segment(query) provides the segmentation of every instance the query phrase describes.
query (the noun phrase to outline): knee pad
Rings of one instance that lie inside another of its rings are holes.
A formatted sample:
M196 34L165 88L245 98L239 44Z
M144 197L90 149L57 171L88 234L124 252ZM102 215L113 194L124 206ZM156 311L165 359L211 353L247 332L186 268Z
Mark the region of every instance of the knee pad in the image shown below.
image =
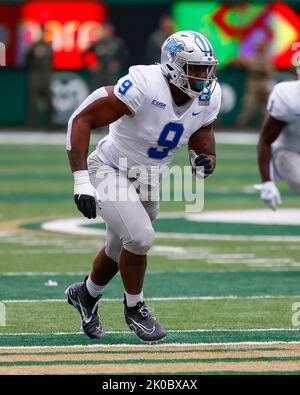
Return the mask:
M153 244L155 238L155 234L154 230L152 226L147 226L141 231L138 229L134 236L128 241L124 243L124 248L128 250L128 251L138 255L146 255L149 250Z

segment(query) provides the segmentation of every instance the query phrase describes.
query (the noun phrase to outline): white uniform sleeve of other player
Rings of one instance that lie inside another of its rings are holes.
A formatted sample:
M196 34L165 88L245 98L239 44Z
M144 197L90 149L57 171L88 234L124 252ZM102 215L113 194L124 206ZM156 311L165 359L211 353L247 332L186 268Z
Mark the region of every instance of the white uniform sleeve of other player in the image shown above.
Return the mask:
M73 121L75 117L87 107L95 101L101 98L108 96L108 94L105 88L101 87L90 94L81 104L74 112L71 116L68 122L68 126L66 142L66 147L69 152L72 148L71 139Z
M120 79L114 88L114 93L116 97L120 100L125 103L132 113L134 115L138 109L142 104L146 96L147 88L147 82L144 74L141 69L141 66L133 66L129 68L129 73L125 76Z
M219 84L217 83L212 95L210 104L207 108L207 115L204 121L203 126L205 126L211 124L217 117L220 110L221 102L221 88Z
M288 93L288 88L285 82L276 84L271 93L268 100L267 109L270 115L274 118L281 121L289 122L291 114L290 103L290 99Z

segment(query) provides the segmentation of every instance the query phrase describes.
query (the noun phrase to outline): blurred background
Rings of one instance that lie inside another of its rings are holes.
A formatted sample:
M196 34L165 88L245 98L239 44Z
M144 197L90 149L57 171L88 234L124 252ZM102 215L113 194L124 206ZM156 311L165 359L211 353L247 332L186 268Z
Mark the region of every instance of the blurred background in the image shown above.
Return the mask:
M0 67L0 127L6 131L20 129L56 131L65 128L69 116L89 93L100 86L113 84L126 73L130 65L160 62L160 48L166 37L177 30L190 29L198 31L206 35L212 43L219 61L218 76L223 89L222 106L218 124L221 129L248 129L256 131L264 115L266 101L273 84L283 80L291 80L296 78L291 62L296 49L293 44L300 41L300 1L279 2L275 1L244 2L143 0L75 1L36 1L6 0L0 2L0 41L6 45L6 67Z

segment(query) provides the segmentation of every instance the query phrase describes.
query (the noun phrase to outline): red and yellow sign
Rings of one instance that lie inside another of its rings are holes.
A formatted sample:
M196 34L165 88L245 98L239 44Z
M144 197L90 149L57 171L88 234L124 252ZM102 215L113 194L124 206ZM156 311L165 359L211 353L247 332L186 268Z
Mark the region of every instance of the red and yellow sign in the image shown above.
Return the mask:
M44 1L40 2L31 2L20 5L0 5L0 42L1 40L1 30L5 40L9 42L7 57L7 65L22 65L25 54L29 46L41 36L41 26L44 26L44 35L47 41L51 42L54 50L54 67L57 69L80 69L83 65L83 60L82 55L85 49L95 42L101 35L101 25L105 21L107 13L107 7L101 3L89 1L79 1L73 2L63 1L57 2Z

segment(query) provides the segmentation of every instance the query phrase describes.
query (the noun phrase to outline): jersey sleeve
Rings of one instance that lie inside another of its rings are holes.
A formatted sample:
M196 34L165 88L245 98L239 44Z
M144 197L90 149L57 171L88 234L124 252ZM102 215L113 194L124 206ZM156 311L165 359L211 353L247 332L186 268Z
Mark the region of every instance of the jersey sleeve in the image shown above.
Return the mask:
M285 83L278 83L273 89L269 97L267 106L267 110L270 115L276 119L285 122L289 122L290 115L290 111L289 98L285 88Z
M207 114L204 120L203 126L209 125L211 123L216 119L219 113L221 104L221 88L219 84L217 83L214 91L211 98L211 102L207 109Z
M120 100L125 103L132 113L134 115L138 110L141 106L146 96L147 88L147 82L145 76L139 68L139 66L133 66L129 68L129 73L123 77L119 79L118 83L114 86L114 93L116 97Z

